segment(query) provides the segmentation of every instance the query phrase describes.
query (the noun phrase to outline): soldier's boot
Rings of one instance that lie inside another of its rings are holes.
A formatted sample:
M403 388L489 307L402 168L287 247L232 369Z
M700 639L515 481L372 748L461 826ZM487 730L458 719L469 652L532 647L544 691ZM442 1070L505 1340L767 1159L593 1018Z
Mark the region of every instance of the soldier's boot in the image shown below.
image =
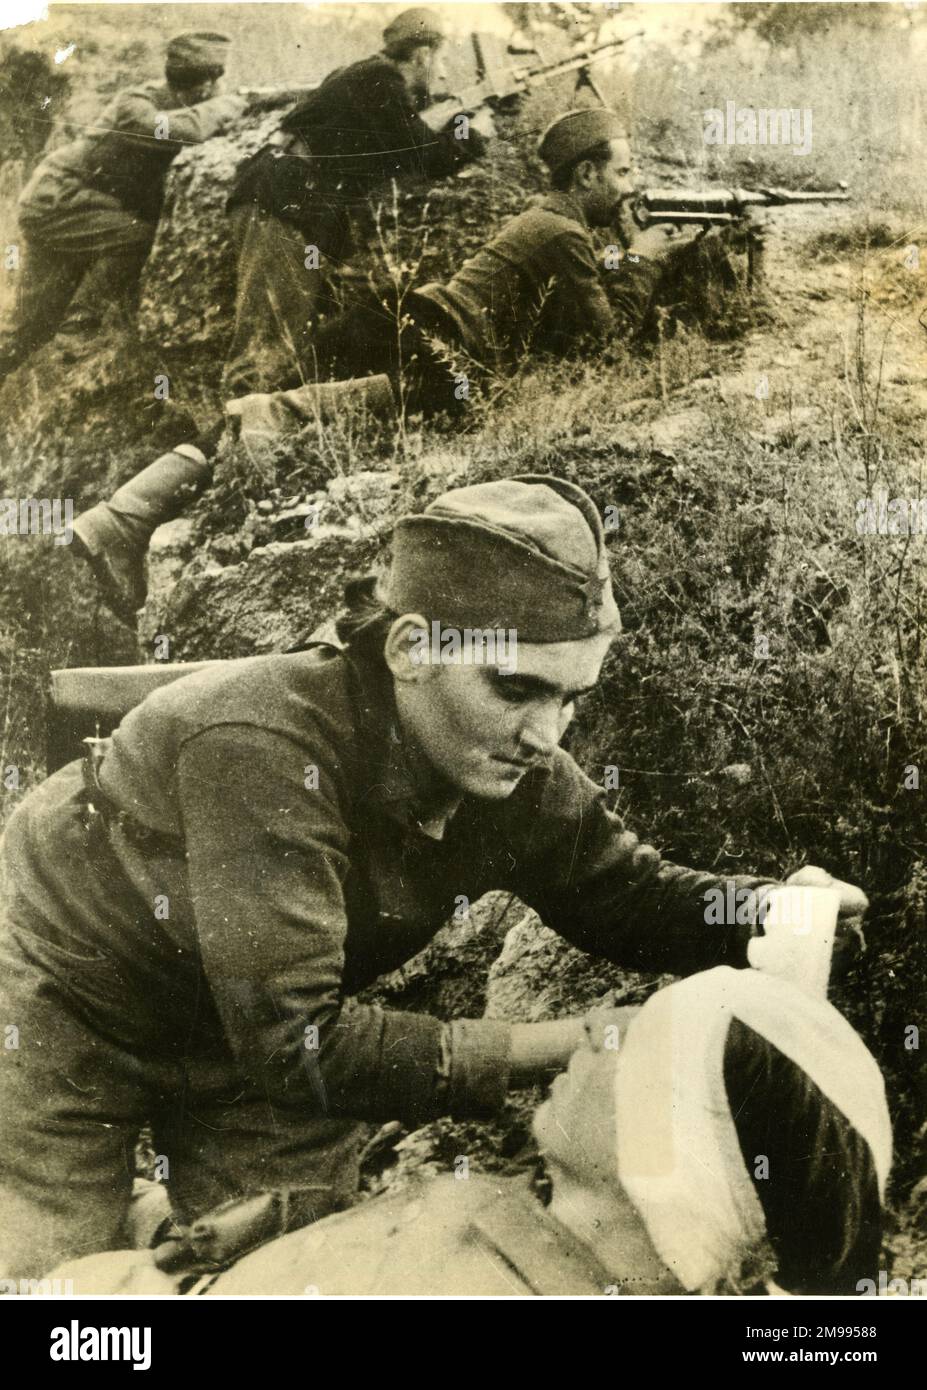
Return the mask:
M381 375L305 385L289 391L248 395L226 402L226 413L236 425L243 440L269 440L297 432L310 423L330 424L355 410L385 421L396 416L396 398L389 376Z
M198 490L208 483L212 474L212 464L200 449L190 444L182 444L160 457L118 489L108 501L100 503L80 515L73 524L75 550L90 566L107 606L124 621L134 624L137 611L145 602L146 588L144 567L147 548L153 532L159 525L177 516L190 490Z

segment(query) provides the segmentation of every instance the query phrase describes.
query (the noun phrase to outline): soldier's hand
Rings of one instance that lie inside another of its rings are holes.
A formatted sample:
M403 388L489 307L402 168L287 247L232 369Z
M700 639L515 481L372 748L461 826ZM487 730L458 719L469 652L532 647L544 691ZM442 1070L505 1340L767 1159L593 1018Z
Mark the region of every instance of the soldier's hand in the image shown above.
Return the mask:
M213 111L223 126L228 126L238 120L248 108L249 103L245 97L236 93L224 93L211 99L214 103Z
M496 133L493 112L487 104L477 110L469 119L470 128L487 140L495 137Z
M640 1011L641 1005L619 1005L613 1002L614 991L608 991L584 1016L583 1021L586 1043L595 1051L609 1050L617 1051L624 1040L628 1028L633 1020Z
M840 892L840 901L832 962L832 976L840 977L857 961L867 948L862 923L869 904L865 893L856 886L834 878L822 868L808 865L786 879L786 884L808 887L828 887Z
M629 255L639 255L649 259L661 260L689 245L701 234L701 227L679 227L666 223L655 223L642 230L636 231L629 249Z
M434 132L442 131L446 127L460 114L460 107L458 102L453 99L443 99L427 107L419 113L421 120Z

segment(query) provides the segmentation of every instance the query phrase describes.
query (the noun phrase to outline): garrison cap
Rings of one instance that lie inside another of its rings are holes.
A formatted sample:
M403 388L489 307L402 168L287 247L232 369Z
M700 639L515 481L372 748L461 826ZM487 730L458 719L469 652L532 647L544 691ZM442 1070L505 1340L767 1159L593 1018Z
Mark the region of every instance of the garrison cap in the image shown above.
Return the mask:
M394 528L391 568L380 591L381 600L396 613L420 613L432 621L460 628L514 629L520 642L549 643L578 640L621 626L613 595L602 522L592 500L579 486L553 476L523 475L452 490L436 498L422 514L402 517Z
M401 46L413 41L425 45L438 46L443 42L445 35L439 15L432 9L425 7L413 7L402 12L387 25L383 32L384 44L387 50L395 46Z
M176 36L168 42L166 50L166 61L172 67L184 69L197 69L215 67L225 70L230 40L226 35L212 31L184 33Z
M594 107L569 111L555 119L544 131L537 148L539 156L553 173L562 167L575 162L599 144L616 139L627 138L627 130L617 113L608 108Z

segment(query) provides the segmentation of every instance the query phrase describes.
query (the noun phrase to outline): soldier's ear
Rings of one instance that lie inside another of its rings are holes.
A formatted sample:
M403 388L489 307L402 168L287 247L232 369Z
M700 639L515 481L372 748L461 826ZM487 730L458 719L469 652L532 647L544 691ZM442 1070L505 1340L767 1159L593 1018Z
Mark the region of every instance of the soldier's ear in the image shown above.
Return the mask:
M583 191L589 188L593 180L596 167L594 161L590 159L582 159L575 165L573 176L573 185Z
M439 670L440 660L432 661L431 628L426 618L419 613L403 614L393 622L384 645L384 659L395 680L407 683L429 679Z

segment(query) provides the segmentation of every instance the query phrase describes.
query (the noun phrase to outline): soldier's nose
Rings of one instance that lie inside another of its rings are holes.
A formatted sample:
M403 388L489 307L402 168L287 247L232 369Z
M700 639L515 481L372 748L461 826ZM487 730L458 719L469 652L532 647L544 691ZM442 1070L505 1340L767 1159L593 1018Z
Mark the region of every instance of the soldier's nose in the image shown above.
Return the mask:
M548 759L552 756L560 737L560 722L556 712L548 716L535 718L521 729L520 742L523 750L532 757Z

